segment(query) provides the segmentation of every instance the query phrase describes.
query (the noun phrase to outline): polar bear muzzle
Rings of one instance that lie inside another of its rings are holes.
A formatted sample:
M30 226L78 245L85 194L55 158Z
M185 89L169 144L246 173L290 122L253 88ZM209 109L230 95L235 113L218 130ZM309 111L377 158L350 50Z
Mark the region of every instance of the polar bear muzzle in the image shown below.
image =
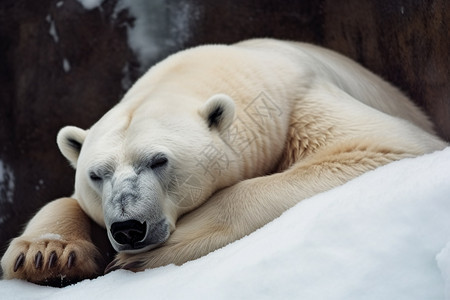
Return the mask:
M150 249L166 241L170 233L170 229L168 217L164 210L164 205L167 201L165 183L170 172L170 165L166 156L159 155L154 159L150 159L149 167L140 169L133 165L119 165L111 175L104 177L99 186L99 192L102 196L103 216L109 239L116 251L138 252Z
M117 222L112 224L110 229L113 237L116 242L123 245L130 245L134 248L138 248L137 244L145 238L146 232L146 222L141 223L141 222L134 220L129 220L124 222Z
M129 252L133 253L146 251L155 247L166 241L170 232L168 223L164 220L154 224L145 221L141 222L136 220L129 220L121 222L116 222L111 225L108 234L111 243L117 252Z

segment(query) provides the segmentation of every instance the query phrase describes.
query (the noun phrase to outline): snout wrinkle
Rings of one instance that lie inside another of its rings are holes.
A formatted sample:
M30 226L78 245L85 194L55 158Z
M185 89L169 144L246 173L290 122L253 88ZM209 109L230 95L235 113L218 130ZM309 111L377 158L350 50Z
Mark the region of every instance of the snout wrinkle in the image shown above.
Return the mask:
M116 207L116 209L121 212L120 213L121 217L127 217L128 212L127 208L137 202L138 195L135 193L127 193L125 194L121 193L123 194L118 194L114 197L112 201Z

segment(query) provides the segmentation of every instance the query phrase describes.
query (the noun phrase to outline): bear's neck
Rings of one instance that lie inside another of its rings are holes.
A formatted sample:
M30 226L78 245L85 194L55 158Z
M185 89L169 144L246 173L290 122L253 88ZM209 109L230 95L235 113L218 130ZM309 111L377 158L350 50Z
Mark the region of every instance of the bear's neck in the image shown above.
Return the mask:
M227 155L237 168L233 171L238 173L233 174L234 178L246 179L269 174L275 170L282 154L286 141L288 121L289 117L284 116L284 112L271 97L270 92L262 92L253 97L254 100L246 103L242 106L238 107L235 120L230 127L221 134L221 137L224 142Z

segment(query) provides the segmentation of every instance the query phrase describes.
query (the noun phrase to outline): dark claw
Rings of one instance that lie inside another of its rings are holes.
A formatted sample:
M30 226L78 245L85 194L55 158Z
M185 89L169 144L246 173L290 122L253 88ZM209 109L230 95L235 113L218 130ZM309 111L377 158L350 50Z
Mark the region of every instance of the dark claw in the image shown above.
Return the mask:
M109 263L105 269L104 274L107 274L113 271L120 269L120 266L116 265L117 261L118 260L114 260L110 263Z
M39 250L35 256L35 262L34 260L35 265L36 270L37 269L41 268L42 264L42 259L43 257L41 252Z
M22 253L20 253L20 254L16 260L16 262L13 270L14 270L15 273L23 264L25 259L25 255Z
M71 252L69 255L67 265L68 269L69 269L74 265L75 259L76 257L75 252Z
M57 256L55 251L51 252L49 259L48 266L49 269L55 266L56 260L57 260Z

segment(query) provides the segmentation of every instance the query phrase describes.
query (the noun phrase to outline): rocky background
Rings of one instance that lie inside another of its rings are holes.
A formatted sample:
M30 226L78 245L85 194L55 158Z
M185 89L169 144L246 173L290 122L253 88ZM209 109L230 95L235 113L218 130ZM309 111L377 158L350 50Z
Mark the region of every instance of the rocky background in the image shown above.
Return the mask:
M219 1L197 0L164 1L124 0L103 0L100 5L87 10L78 0L0 0L0 256L10 238L16 236L29 218L47 201L72 194L74 171L58 151L55 140L58 130L65 125L74 125L85 128L91 125L121 98L127 88L152 64L179 49L205 43L230 43L253 37L271 37L311 42L334 49L354 59L402 89L431 116L440 135L450 142L450 2L446 0L425 1L403 0L303 0L261 0Z

